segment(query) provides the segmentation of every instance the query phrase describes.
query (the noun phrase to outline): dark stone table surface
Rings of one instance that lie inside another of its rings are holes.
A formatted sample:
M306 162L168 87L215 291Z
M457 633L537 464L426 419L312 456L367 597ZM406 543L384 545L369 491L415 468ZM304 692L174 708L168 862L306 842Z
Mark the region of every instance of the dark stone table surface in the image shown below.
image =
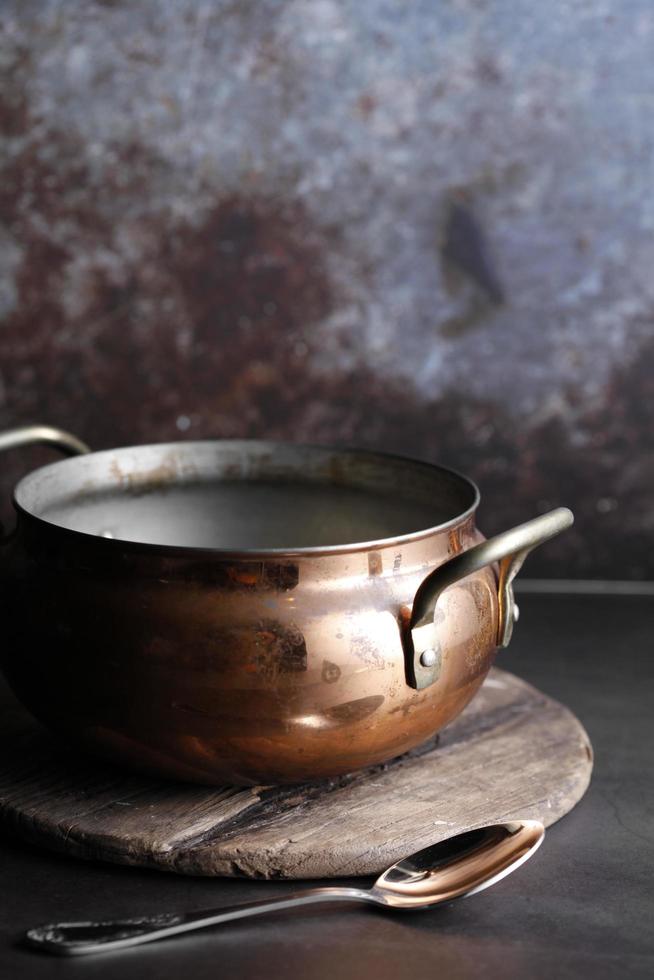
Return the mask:
M6 838L0 840L0 976L6 980L25 978L140 978L212 980L270 978L394 978L579 978L634 978L654 976L654 905L651 882L654 869L654 821L652 817L652 716L654 599L650 596L522 594L522 617L510 651L501 655L500 665L516 672L570 706L586 726L596 751L596 766L590 790L575 810L548 831L544 846L526 866L484 893L437 910L392 916L366 909L333 907L239 923L126 952L62 961L20 947L20 934L31 925L50 920L97 918L208 907L285 894L298 884L184 878L152 872L67 860Z

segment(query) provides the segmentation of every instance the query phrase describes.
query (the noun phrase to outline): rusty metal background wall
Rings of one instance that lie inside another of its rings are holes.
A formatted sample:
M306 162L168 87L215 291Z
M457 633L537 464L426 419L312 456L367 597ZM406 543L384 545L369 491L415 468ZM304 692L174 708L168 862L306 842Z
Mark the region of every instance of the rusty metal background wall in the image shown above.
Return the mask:
M653 425L654 369L654 9L648 0L441 0L280 0L44 2L7 0L2 4L1 305L0 420L2 427L37 420L70 428L97 447L178 437L259 436L365 445L437 459L473 474L483 489L481 524L488 533L561 502L576 509L577 528L530 561L530 574L624 578L654 575ZM32 460L14 455L1 463L3 493Z

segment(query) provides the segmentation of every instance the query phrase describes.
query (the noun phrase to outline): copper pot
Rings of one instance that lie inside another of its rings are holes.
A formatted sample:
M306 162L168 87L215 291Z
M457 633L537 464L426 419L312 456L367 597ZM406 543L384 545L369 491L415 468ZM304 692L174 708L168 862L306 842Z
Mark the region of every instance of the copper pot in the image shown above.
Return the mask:
M499 648L508 644L516 611L510 582L530 549L571 525L569 510L558 509L486 541L474 524L480 494L471 480L438 466L374 453L256 441L192 442L133 447L93 453L69 434L40 425L0 435L0 449L44 441L76 456L31 472L15 488L16 528L1 541L0 562L5 608L4 670L20 699L47 725L108 758L171 777L206 783L290 783L338 774L387 760L429 739L460 712L481 685Z

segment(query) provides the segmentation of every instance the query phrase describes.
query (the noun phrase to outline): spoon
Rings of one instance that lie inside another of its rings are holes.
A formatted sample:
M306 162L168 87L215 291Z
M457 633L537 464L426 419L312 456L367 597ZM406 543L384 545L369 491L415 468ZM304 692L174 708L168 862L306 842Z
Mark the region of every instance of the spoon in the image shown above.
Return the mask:
M26 932L27 943L44 951L62 955L78 955L120 949L238 919L320 902L339 901L369 903L395 910L423 909L483 890L506 876L532 856L542 842L545 832L542 824L532 819L484 826L438 842L394 864L381 875L370 889L342 886L309 889L280 898L190 913L168 914L106 922L57 923L37 927Z

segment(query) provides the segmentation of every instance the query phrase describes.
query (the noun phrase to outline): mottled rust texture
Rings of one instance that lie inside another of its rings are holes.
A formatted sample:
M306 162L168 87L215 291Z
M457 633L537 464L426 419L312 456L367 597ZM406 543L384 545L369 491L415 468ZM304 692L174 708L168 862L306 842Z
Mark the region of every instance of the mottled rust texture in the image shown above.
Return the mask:
M188 437L252 436L353 444L417 455L467 471L483 488L480 524L488 534L562 502L576 510L576 527L529 560L531 575L637 578L654 575L654 498L652 494L654 250L651 183L654 131L644 94L654 86L654 12L647 0L571 5L561 0L536 8L525 0L451 5L262 0L258 3L44 3L9 0L2 7L0 306L0 427L40 420L70 429L96 447ZM2 497L26 467L48 456L20 452L2 461Z

